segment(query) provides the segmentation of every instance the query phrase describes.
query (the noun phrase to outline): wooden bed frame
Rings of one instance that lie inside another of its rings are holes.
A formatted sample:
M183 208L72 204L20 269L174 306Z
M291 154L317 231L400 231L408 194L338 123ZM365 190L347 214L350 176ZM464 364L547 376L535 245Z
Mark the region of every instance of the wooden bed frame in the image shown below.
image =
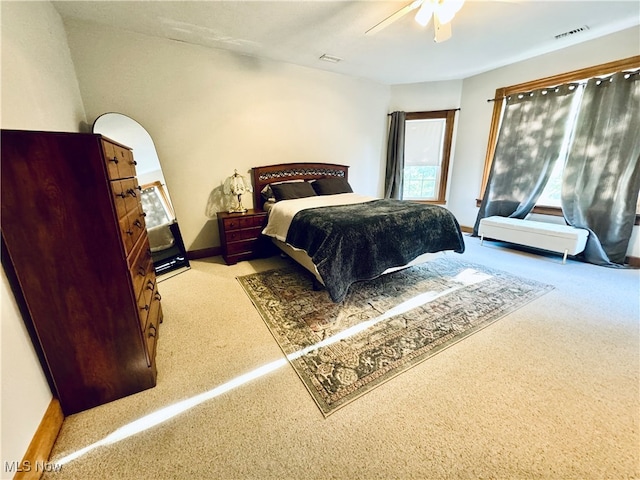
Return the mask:
M348 166L324 163L289 163L258 167L252 168L254 195L254 210L263 210L265 201L261 193L262 189L269 184L279 182L298 180L311 180L332 177L340 177L348 180ZM274 238L271 241L283 252L310 272L315 278L319 284L324 284L324 281L318 272L310 257L302 250L296 249ZM440 257L443 252L423 254L405 266L390 268L384 274L434 259ZM314 283L314 288L319 288L318 284Z
M262 196L261 192L265 186L272 183L299 180L311 180L332 177L341 177L348 181L348 172L349 166L325 163L286 163L252 168L254 193L253 197L255 210L262 210L265 200Z

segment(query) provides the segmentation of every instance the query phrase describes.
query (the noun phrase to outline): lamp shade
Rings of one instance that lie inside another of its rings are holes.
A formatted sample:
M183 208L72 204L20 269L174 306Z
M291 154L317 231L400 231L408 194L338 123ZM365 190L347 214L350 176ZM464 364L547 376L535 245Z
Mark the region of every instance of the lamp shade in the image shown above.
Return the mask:
M237 173L237 170L234 170L234 174L228 177L225 181L223 187L223 192L228 195L235 195L242 194L248 192L252 192L252 188L251 186L244 177Z
M230 213L235 212L246 212L247 210L242 204L241 199L241 195L248 192L252 192L253 190L249 182L241 175L237 173L237 170L234 170L234 174L228 177L223 184L223 193L227 195L232 195L237 197L237 206L229 210Z

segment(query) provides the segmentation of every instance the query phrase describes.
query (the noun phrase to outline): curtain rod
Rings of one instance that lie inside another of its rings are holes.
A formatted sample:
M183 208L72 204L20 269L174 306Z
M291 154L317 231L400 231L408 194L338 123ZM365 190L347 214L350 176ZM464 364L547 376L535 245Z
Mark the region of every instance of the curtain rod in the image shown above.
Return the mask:
M462 109L460 108L457 108L453 109L449 109L447 110L459 111ZM388 116L392 115L393 111L392 113L388 113L387 116ZM418 113L416 112L409 112L412 113Z
M640 73L640 68L633 69L623 70L616 72L599 75L587 78L574 81L570 81L563 84L561 84L545 87L534 88L533 90L543 89L547 88L548 89L557 88L563 85L569 85L573 84L582 85L587 84L588 81L592 79L603 80L607 79L611 80L614 75L618 74L631 75L635 74ZM520 92L516 93L515 93L498 98L487 99L487 102L493 102L502 99L504 99L511 95L515 95L523 93L530 93L528 92Z

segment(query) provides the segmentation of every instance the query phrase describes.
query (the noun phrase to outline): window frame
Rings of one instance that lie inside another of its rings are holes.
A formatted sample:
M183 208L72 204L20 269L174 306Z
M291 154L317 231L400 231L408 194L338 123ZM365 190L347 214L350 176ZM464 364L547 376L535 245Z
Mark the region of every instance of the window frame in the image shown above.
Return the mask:
M549 88L561 84L580 81L588 78L612 74L622 70L640 68L640 55L630 57L568 72L506 87L497 88L494 98L489 100L494 102L484 166L480 195L475 204L479 207L485 192L496 148L503 108L504 99L511 95L542 88ZM532 211L534 213L558 216L563 216L561 208L552 206L536 205ZM636 213L635 225L640 225L640 214Z
M442 150L442 160L440 166L441 171L440 180L438 187L438 194L434 200L413 199L407 200L412 202L428 204L446 204L446 192L449 176L449 170L455 122L455 113L460 109L452 109L448 110L429 111L413 112L407 112L405 116L405 127L408 121L416 120L445 119L444 136ZM404 174L404 166L403 168L403 176Z
M141 185L140 189L143 191L149 189L156 189L160 198L161 202L170 221L175 221L175 213L172 206L167 194L164 188L164 185L160 180Z

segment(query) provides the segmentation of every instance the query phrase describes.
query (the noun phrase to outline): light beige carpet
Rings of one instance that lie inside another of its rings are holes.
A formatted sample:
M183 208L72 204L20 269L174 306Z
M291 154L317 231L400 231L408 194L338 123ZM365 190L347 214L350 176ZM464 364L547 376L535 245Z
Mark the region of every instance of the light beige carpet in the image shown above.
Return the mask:
M467 252L457 257L555 286L552 291L372 391L326 418L322 415L277 345L235 277L284 265L278 257L226 266L218 257L194 262L192 269L160 283L165 320L160 329L157 357L159 377L155 388L67 418L53 453L53 462L102 440L150 413L213 390L249 372L270 365L261 375L200 403L144 431L86 452L44 479L380 479L628 479L640 477L639 304L640 278L637 271L612 270L571 261L562 266L560 257L530 254L466 237Z

